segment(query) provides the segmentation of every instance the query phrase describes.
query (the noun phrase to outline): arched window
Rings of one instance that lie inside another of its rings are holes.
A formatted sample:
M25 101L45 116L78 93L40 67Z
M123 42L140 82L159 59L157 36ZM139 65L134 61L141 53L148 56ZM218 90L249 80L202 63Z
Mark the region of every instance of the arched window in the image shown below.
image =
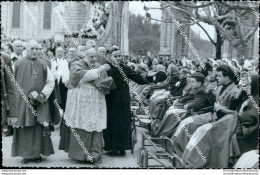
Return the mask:
M43 22L43 29L51 29L51 11L52 5L51 3L53 2L49 1L48 2L44 2L44 12L43 17L44 15Z
M12 23L12 27L15 28L20 28L20 3L19 1L15 1L14 3L13 1L13 10Z

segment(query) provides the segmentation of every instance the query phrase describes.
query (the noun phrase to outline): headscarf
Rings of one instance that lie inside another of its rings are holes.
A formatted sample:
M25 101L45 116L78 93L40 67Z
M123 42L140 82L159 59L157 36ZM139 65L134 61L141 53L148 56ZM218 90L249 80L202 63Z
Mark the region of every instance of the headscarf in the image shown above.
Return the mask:
M165 66L158 64L157 67L157 72L162 71L160 72L165 72L165 68L166 70Z
M169 66L170 72L170 76L175 75L173 74L178 74L179 73L179 69L178 66L171 64Z
M234 58L233 58L230 63L231 65L233 60L236 64L236 67L238 67L240 71L242 69L240 65L236 59Z
M252 66L251 61L247 59L244 61L244 65L243 68L245 68L249 70L249 67Z

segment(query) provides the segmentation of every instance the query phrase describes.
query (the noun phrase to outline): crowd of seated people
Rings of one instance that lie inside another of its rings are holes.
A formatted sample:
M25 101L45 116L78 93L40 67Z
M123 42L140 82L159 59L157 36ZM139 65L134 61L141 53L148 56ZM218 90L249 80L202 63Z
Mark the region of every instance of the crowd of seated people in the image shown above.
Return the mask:
M176 163L176 167L203 168L226 168L234 166L240 155L258 148L258 107L257 110L259 96L258 91L258 74L259 68L256 60L244 60L242 65L235 59L224 58L220 60L216 60L212 58L203 60L206 69L202 69L199 64L188 59L184 59L180 61L174 59L166 64L155 58L151 61L152 65L147 66L148 61L142 61L138 67L138 63L134 66L138 72L139 67L143 67L143 71L149 69L154 72L154 81L152 84L143 86L139 92L142 101L146 106L149 111L152 120L148 128L152 137L166 136L171 139L173 144L157 141L165 150L171 154L175 154L183 160L185 164L180 164ZM195 147L200 147L200 155ZM247 92L243 89L248 89L251 91ZM253 98L255 102L251 102ZM140 89L140 86L135 87ZM204 156L202 160L201 155Z

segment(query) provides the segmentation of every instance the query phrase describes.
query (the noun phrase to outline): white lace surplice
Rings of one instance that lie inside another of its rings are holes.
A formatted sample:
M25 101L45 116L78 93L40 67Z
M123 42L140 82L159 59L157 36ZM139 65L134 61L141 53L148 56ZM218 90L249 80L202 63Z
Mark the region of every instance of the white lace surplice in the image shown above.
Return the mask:
M97 69L93 69L88 71L83 77L75 88L68 90L68 93L66 107L66 112L65 112L67 120L71 125L74 128L82 129L89 132L97 131L100 132L107 127L107 113L106 106L105 95L94 86L89 81L95 80L99 78L98 74Z

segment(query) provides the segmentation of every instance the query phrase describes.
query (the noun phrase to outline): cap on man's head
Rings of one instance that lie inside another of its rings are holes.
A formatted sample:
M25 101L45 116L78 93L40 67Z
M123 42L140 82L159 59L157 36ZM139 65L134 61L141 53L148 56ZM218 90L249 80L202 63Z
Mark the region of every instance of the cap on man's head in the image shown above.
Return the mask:
M118 50L113 52L112 51L112 55L117 56L121 56L121 52Z
M119 47L115 45L113 45L110 49L110 53L114 53L112 52L119 50Z
M88 58L91 56L96 56L96 52L94 48L89 48L91 49L87 49L84 53L84 55Z

